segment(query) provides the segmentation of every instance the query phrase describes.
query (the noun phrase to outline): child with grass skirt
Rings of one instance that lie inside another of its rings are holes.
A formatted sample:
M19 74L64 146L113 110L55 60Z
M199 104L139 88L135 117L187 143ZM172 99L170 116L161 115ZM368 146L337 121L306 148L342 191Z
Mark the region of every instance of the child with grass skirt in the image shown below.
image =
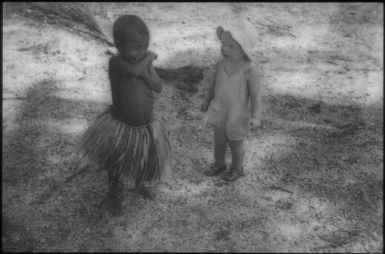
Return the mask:
M125 15L118 18L113 25L113 36L118 55L111 57L109 63L109 76L111 87L113 105L101 114L97 118L81 137L80 146L83 155L96 162L99 167L108 171L109 192L108 203L113 212L119 212L121 208L121 202L118 197L118 191L117 184L121 175L125 175L135 180L134 190L146 197L152 197L145 187L145 182L157 182L165 168L170 164L170 156L171 150L166 129L161 121L153 116L154 98L153 92L161 93L163 82L157 74L151 62L158 57L152 52L148 50L150 35L146 24L138 17L134 15Z

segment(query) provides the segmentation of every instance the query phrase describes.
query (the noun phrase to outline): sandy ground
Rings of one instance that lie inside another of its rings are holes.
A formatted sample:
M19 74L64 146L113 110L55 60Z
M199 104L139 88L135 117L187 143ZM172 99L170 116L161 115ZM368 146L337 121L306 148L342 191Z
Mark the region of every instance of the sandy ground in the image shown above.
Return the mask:
M77 139L94 117L111 103L107 71L107 45L85 34L63 27L53 19L37 17L20 3L5 6L3 13L3 97L2 243L4 251L85 251L150 251L285 252L383 252L383 5L379 3L156 3L104 3L107 13L106 28L120 14L135 14L141 16L149 26L152 36L150 48L160 56L155 64L159 67L173 69L188 65L194 66L205 77L197 84L198 92L192 94L177 88L197 79L192 73L190 79L171 79L157 99L156 112L167 119L174 156L175 169L169 172L160 186L154 189L156 200L145 200L125 190L124 215L114 218L99 206L106 193L106 173L92 170L63 185L59 184L74 172L76 165L74 150ZM252 59L264 70L263 88L264 120L262 129L250 134L246 142L245 177L231 184L203 176L202 172L213 160L211 131L204 123L204 115L198 110L204 88L210 80L210 68L219 58L219 43L215 37L215 27L238 15L246 15L254 25L259 35L258 47Z

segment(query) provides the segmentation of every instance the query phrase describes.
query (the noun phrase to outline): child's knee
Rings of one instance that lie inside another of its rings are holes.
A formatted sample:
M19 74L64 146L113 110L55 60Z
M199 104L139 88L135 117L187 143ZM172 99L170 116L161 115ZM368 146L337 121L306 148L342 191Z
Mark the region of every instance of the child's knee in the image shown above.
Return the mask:
M243 142L242 140L236 141L229 141L229 145L231 150L237 153L245 153L244 144L243 146Z
M217 129L219 128L214 128L214 138L217 144L218 143L224 143L224 145L227 141L226 133L225 130Z
M218 148L222 148L224 149L226 147L227 143L226 139L224 139L216 138L215 141L215 147Z

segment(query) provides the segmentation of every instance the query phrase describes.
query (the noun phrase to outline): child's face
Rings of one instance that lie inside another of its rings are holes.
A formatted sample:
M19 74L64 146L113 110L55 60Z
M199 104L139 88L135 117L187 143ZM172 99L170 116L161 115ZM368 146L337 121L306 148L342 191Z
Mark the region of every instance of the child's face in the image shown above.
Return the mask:
M136 62L144 58L146 54L148 46L148 44L134 43L127 43L121 47L121 48L120 52L124 59L125 59L131 62Z
M229 60L238 60L242 59L246 56L245 55L242 49L238 43L233 39L230 33L226 31L225 33L224 31L221 37L221 52L224 57Z

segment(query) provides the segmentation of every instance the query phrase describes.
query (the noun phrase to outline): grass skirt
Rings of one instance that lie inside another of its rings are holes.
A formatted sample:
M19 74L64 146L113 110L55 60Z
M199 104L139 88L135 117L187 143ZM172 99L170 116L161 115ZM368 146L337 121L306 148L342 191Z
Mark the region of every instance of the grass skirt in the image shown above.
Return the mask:
M148 124L141 126L131 126L114 118L111 113L110 108L97 117L93 123L84 133L81 137L79 143L79 147L81 158L87 158L93 161L102 169L112 171L113 175L124 175L135 180L141 180L141 182L154 182L160 180L162 174L166 167L171 165L171 147L168 138L167 130L159 119L154 119Z

